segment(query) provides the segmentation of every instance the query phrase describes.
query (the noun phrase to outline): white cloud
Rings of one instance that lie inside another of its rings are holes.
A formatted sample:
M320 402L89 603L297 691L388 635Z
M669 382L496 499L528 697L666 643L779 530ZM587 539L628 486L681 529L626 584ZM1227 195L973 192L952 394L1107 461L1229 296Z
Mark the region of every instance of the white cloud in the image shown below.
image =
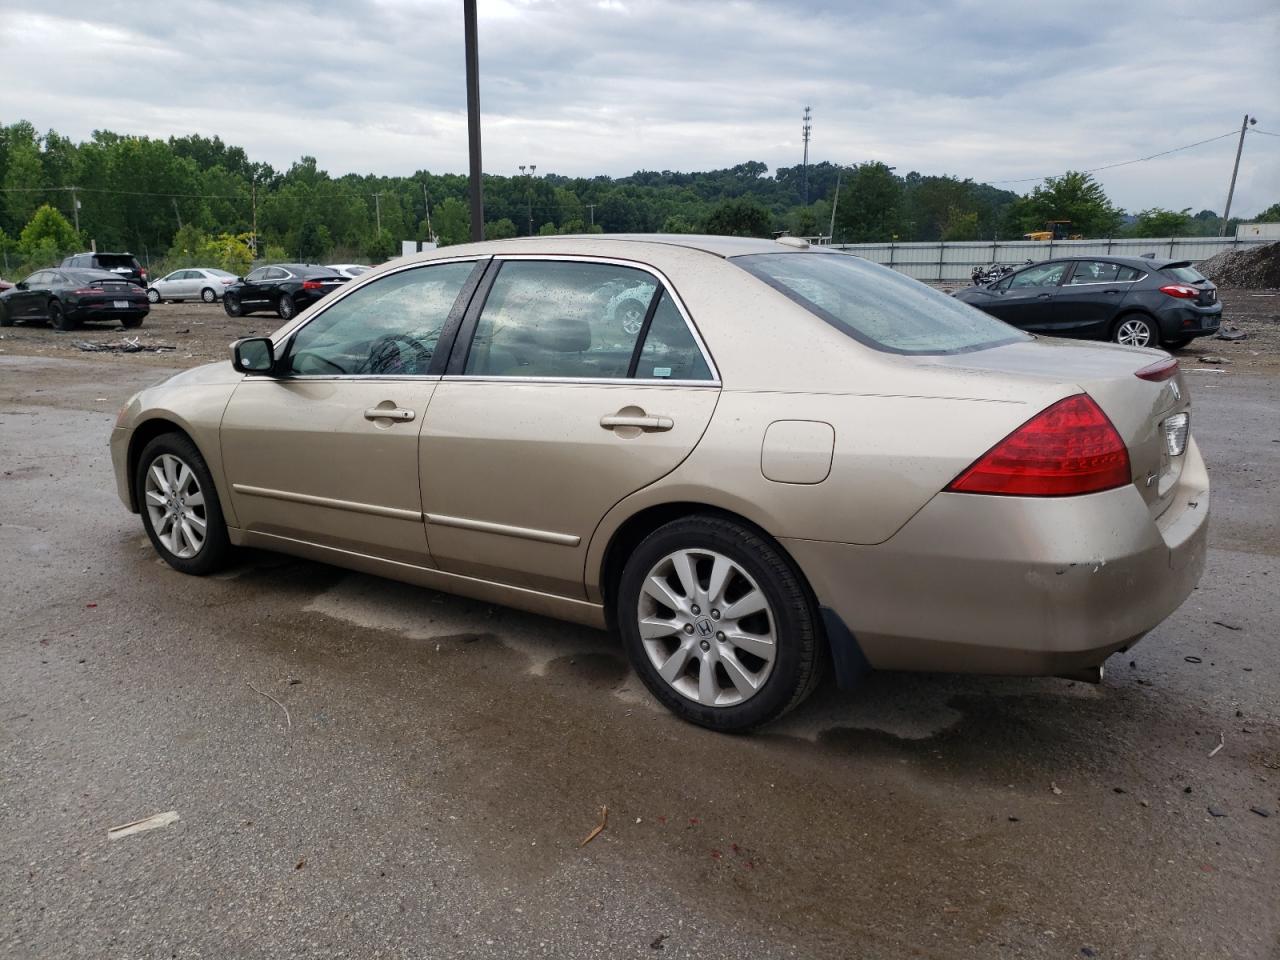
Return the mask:
M1140 156L1230 130L1246 109L1260 114L1260 128L1280 130L1280 57L1280 10L1272 0L1229 1L1205 17L1203 2L1149 0L1124 5L1086 0L1051 7L1010 0L924 2L738 2L481 0L480 37L486 171L508 172L529 161L548 173L624 175L637 169L708 169L757 158L774 167L800 161L800 110L814 107L813 160L880 159L899 168L997 181L1090 167ZM10 0L6 17L6 81L0 88L0 114L81 139L97 128L163 137L194 132L218 136L281 168L306 153L332 172L466 171L461 5L457 0L359 0L338 6L303 0L258 4L213 0L60 3L56 14L39 4ZM1132 210L1154 205L1222 209L1235 146L1230 138L1166 158L1098 174L1115 201ZM1280 199L1280 138L1253 137L1247 143L1234 208L1248 214Z

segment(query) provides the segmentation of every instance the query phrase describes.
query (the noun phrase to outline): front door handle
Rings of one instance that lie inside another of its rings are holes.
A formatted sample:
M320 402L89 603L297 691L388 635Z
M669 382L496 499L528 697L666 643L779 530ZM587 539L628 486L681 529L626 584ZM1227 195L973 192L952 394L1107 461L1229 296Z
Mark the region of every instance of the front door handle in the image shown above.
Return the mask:
M1042 293L1037 295L1037 299L1042 299L1040 300L1048 299L1053 295L1049 293Z
M675 424L670 417L660 416L650 416L643 413L635 414L629 414L620 412L617 414L602 416L599 423L602 428L613 430L619 428L637 428L643 431L654 432L671 430Z
M389 420L397 422L409 422L414 420L416 415L414 410L389 406L377 406L364 410L364 418L371 421L384 420Z

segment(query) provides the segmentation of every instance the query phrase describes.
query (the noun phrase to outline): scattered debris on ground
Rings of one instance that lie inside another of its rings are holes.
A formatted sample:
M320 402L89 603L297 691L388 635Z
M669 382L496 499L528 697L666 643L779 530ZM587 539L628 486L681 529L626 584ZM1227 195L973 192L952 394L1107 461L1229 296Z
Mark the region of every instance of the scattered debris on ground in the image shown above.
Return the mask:
M80 350L86 352L110 352L131 353L177 351L177 346L162 344L142 344L139 337L125 339L119 343L75 341L75 346Z
M1212 758L1225 747L1225 733L1220 733L1219 743L1209 752L1208 757Z
M1247 339L1248 334L1234 325L1235 324L1224 323L1215 335L1215 339L1225 341L1237 341Z
M607 827L608 811L607 805L601 807L600 818L600 822L581 842L579 846L583 847L596 838Z
M1198 357L1198 362L1210 364L1229 364L1232 362L1224 357L1216 355L1203 355Z
M107 834L108 840L120 839L134 834L168 826L179 821L180 817L176 811L168 811L108 829Z
M1224 285L1247 289L1263 289L1280 288L1280 241L1221 253L1198 264L1199 271L1220 286Z
M291 729L291 718L287 707L279 700L270 694L259 689L250 682L246 680L246 685L252 690L262 696L270 700L280 707L285 716L287 727Z

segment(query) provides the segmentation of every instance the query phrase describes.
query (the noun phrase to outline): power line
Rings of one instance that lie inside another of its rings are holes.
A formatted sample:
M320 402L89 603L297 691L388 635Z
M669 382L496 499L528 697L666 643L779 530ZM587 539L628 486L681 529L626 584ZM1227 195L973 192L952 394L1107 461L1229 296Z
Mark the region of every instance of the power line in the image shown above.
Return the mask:
M1144 162L1205 144L1237 135L1238 131L1233 129L1227 133L1173 148L1150 155L1129 160L1107 164L1079 171L1085 173L1091 173ZM1061 174L1053 174L1044 176L999 180L983 181L990 184L1011 183L1020 183L1041 181Z
M1251 133L1256 133L1274 137L1280 137L1280 133L1271 132L1258 129L1255 127L1250 130Z

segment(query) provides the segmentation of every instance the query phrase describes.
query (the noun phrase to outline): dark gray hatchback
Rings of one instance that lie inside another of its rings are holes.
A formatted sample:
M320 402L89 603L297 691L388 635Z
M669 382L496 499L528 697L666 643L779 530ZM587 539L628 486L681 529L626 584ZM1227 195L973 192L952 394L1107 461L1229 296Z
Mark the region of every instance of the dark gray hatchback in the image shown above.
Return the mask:
M1216 286L1186 261L1115 257L1075 257L1047 261L1028 266L992 284L969 287L956 292L955 297L1023 330L1054 336L1112 340L1127 345L1176 349L1186 345L1192 338L1214 334L1220 326L1222 309Z

